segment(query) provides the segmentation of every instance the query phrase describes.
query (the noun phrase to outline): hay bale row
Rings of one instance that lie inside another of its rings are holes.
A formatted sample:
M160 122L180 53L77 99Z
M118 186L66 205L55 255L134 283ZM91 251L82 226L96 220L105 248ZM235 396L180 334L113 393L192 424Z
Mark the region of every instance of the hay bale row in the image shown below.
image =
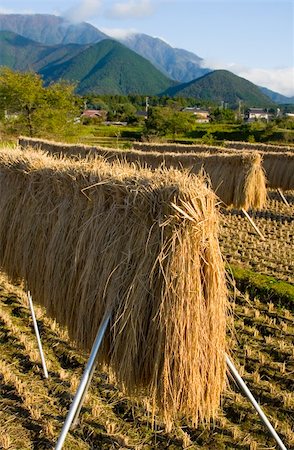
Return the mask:
M133 142L132 145L134 149L139 150L145 152L160 152L167 153L171 152L176 153L198 153L202 152L207 153L219 153L226 152L226 148L221 146L215 146L200 144L191 144L189 145L173 143L153 143L143 142L145 143L137 142ZM230 152L230 150L227 151Z
M89 351L104 313L113 310L111 323L100 352L100 364L107 364L127 393L134 395L146 395L169 428L175 419L186 416L193 425L211 420L216 415L225 383L225 345L227 298L224 266L218 244L218 214L215 207L216 197L203 180L177 171L150 171L119 164L110 165L100 158L90 161L52 158L41 152L29 151L14 150L0 151L0 264L13 281L22 280L31 291L35 301L46 307L48 313L68 329L70 337L84 349Z
M267 144L263 143L254 143L235 141L225 141L224 144L224 148L228 149L241 150L253 150L261 152L271 152L269 153L276 152L280 153L287 152L294 152L294 146L284 145Z
M267 182L268 187L275 189L281 189L285 191L290 190L294 190L294 153L276 153L264 152L263 155L263 166L265 170L266 174Z
M275 188L279 188L285 191L294 189L294 147L284 146L279 146L267 144L240 142L233 142L225 141L225 147L218 146L198 145L160 144L134 143L133 147L139 150L145 151L170 152L178 153L181 152L194 152L199 153L204 152L212 154L235 154L241 151L257 151L261 154L265 171L267 183L267 187L275 189ZM263 195L261 191L259 195ZM251 207L259 207L253 205Z
M266 185L264 172L261 166L261 158L259 154L239 154L235 153L227 154L212 154L180 153L143 152L139 150L127 150L111 149L78 145L59 144L54 142L28 139L23 138L19 140L19 144L24 148L31 147L39 148L54 155L61 155L81 157L99 155L110 161L126 161L134 164L138 167L143 166L153 169L160 167L183 169L188 169L192 174L197 174L204 170L210 179L212 187L222 202L228 207L249 209L250 208L259 209L263 208L266 202Z

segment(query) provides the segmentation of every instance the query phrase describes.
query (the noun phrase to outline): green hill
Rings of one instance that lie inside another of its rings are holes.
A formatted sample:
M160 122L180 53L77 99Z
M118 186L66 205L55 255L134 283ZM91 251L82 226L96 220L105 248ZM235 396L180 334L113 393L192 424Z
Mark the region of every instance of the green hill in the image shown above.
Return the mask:
M168 89L162 94L178 97L188 97L226 103L230 106L236 106L241 101L248 106L254 107L268 107L275 106L271 99L261 92L257 86L249 81L225 70L217 70L207 74L202 77L187 83L179 84Z
M132 93L143 94L157 94L171 86L174 82L165 76L148 61L123 45L113 40L107 39L88 47L77 55L65 62L49 65L40 71L46 82L55 81L59 79L65 79L78 84L77 92L81 94L89 93L102 94L122 94L124 95Z

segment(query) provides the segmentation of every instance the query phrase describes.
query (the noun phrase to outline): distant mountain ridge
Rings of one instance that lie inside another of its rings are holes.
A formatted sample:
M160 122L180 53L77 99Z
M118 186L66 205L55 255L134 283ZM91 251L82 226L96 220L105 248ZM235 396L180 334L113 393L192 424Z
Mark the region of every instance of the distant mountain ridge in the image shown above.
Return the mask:
M80 45L76 44L58 45L47 46L33 41L10 31L0 31L0 64L19 71L33 70L41 74L46 83L63 79L77 84L76 93L117 94L125 95L131 93L156 95L175 83L168 78L157 69L147 60L118 42L110 39L105 39L95 44Z
M75 24L71 23L65 18L53 15L41 14L0 14L0 30L11 31L34 41L48 45L65 44L73 43L80 44L88 44L98 42L104 39L108 38L108 36L93 26L84 22Z
M48 45L67 44L91 44L99 42L104 39L113 39L90 24L85 22L72 24L66 19L58 16L42 14L22 15L24 14L0 14L0 30L4 30L11 31L15 33L37 42ZM119 41L140 55L147 59L168 77L180 81L188 81L203 75L211 70L210 69L201 67L202 59L193 53L182 49L173 48L161 39L152 37L145 34L133 34L128 37Z
M266 95L273 101L278 104L294 104L294 96L290 97L288 97L273 91L269 89L264 87L260 87L260 90Z
M0 14L0 66L5 65L15 70L33 70L42 74L45 80L56 80L61 77L77 82L78 92L125 93L134 93L135 88L140 93L153 95L164 92L168 95L175 96L179 95L225 102L231 104L246 99L248 105L261 107L274 103L294 103L294 97L286 97L265 88L258 87L248 81L226 71L213 71L209 68L203 68L203 58L185 50L174 48L160 39L143 34L133 34L119 41L110 38L93 26L85 22L74 24L61 17L41 14L26 15L18 14ZM121 47L114 46L113 50L104 55L106 59L103 68L99 56L103 50L92 46L107 40L118 43ZM222 83L221 72L227 74ZM79 65L84 65L83 76L78 75L83 68ZM133 74L130 68L130 64L134 64ZM119 71L114 68L117 60ZM126 52L126 46L130 49L130 53ZM246 90L244 81L248 82ZM148 59L151 65L146 65ZM204 77L213 74L211 78ZM108 82L103 78L104 77L109 78ZM178 80L178 85L172 80ZM122 54L126 59L124 63ZM124 64L129 67L123 68ZM87 72L86 67L91 69ZM129 78L129 83L125 78Z
M136 52L150 61L160 70L172 79L184 82L197 78L211 71L209 68L203 68L201 66L203 59L191 52L181 49L174 48L162 40L161 39L152 37L145 34L134 33L123 39L120 39L121 42Z

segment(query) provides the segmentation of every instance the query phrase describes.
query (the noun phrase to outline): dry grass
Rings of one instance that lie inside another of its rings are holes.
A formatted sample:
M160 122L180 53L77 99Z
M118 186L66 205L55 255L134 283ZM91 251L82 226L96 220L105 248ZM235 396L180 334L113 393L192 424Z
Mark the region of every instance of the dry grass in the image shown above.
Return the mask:
M108 364L114 372L117 381L131 395L148 395L155 411L155 404L168 427L180 415L185 415L193 425L216 416L225 382L225 341L227 296L223 263L218 244L218 215L215 208L216 197L203 180L177 171L152 171L135 169L123 164L110 165L98 158L91 161L73 161L48 157L39 152L23 152L16 150L0 151L0 172L1 188L0 209L0 264L13 280L23 279L36 301L47 308L49 315L68 328L70 337L84 349L90 349L104 313L113 309L111 325L103 345L100 362Z
M222 202L228 207L242 208L246 210L250 208L261 209L264 205L266 201L266 182L264 172L261 166L262 159L260 155L251 153L243 154L230 152L230 154L188 153L169 153L134 150L126 150L110 149L95 147L90 147L79 145L74 146L70 145L34 139L21 138L19 142L22 147L26 148L30 146L41 149L55 155L62 155L80 157L91 157L99 155L110 161L124 161L134 164L138 167L145 166L149 168L154 169L161 167L181 169L187 169L194 174L199 174L203 169L210 178L212 187Z

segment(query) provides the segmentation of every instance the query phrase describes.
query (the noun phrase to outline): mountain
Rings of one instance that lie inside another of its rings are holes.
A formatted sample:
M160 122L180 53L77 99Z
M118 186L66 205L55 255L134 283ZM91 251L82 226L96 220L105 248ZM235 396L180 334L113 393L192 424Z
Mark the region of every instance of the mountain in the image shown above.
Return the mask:
M261 92L262 92L266 95L274 102L278 104L294 104L294 96L290 97L288 97L273 91L268 89L264 87L260 87Z
M47 83L61 79L65 79L77 83L77 92L80 94L90 93L101 94L119 94L123 95L132 94L153 95L158 94L175 83L158 70L148 61L123 45L113 40L107 39L86 48L77 55L67 61L54 63L49 65L45 68L40 70L40 74L43 76Z
M76 44L58 45L47 46L31 40L10 31L0 31L0 64L3 66L7 66L14 70L23 71L33 70L37 72L53 63L60 62L58 63L64 62L75 56L87 47Z
M160 70L172 79L183 82L187 82L200 77L211 71L209 68L202 68L201 65L203 59L191 52L182 49L174 48L159 38L155 38L145 34L137 34L129 34L126 38L120 40L123 44L150 61Z
M275 106L271 99L261 92L259 88L254 84L226 70L216 70L188 83L179 84L169 88L162 94L177 97L188 97L227 103L230 106L237 106L240 100L247 106L256 107L268 107Z
M37 42L48 45L66 44L70 43L77 44L93 44L109 37L93 26L87 23L70 23L67 19L53 15L39 14L28 15L16 14L0 14L0 30L10 31ZM150 61L158 69L168 77L183 82L190 81L201 76L210 71L210 69L201 67L202 59L193 53L182 49L173 48L161 39L152 37L145 34L133 34L119 41L137 53Z
M93 26L85 22L76 24L72 24L66 19L58 16L42 14L34 14L30 15L18 14L0 14L0 30L11 31L34 41L49 45L74 43L83 44L87 44L102 41L100 40L104 39L109 37Z

